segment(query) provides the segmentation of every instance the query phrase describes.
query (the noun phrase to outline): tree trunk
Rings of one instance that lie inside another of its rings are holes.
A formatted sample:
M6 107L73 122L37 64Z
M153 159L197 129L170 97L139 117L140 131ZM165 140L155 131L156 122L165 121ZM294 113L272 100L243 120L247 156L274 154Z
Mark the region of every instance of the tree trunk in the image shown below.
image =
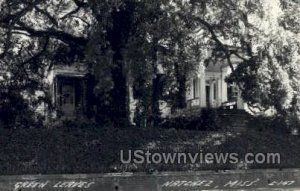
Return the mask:
M186 107L186 76L184 71L180 70L180 67L178 63L175 63L175 68L176 78L178 85L178 94L177 92L175 107L181 109Z
M160 76L158 73L158 65L157 60L158 62L157 53L158 53L157 49L158 39L154 39L153 42L153 47L152 64L154 77L152 81L152 96L151 105L152 109L151 124L152 127L156 127L159 125L160 117L161 117L159 105L160 95L160 89L161 91L160 84Z
M119 10L114 10L112 14L113 24L112 28L108 32L108 40L114 53L113 56L113 61L112 78L114 86L111 92L112 105L111 106L111 112L110 116L114 123L118 126L127 126L130 124L129 119L129 108L127 99L128 97L127 84L128 86L126 72L124 71L125 67L125 62L122 54L122 50L125 46L128 41L130 34L133 13L134 3L126 2L126 8Z
M111 92L112 103L110 116L114 123L118 126L122 125L127 126L129 123L129 115L127 109L127 87L126 78L123 74L123 68L122 63L119 63L116 68L112 71L112 76L114 84L114 87Z
M159 125L160 117L161 117L159 105L160 93L160 77L158 74L152 81L152 127L157 127Z

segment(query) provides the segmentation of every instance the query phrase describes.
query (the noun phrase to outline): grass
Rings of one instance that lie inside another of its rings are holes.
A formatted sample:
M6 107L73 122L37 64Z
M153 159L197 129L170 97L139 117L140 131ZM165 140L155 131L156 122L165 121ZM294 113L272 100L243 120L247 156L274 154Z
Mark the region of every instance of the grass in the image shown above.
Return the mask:
M300 167L300 136L284 135L253 130L248 130L239 134L230 133L221 131L217 132L186 130L165 129L113 128L112 127L100 128L93 125L84 125L80 126L73 124L69 124L63 127L59 127L48 129L16 129L12 130L4 129L0 129L0 173L4 175L13 174L45 174L68 173L96 173L130 171L144 171L148 172L157 171L192 170L209 170L235 169L240 168L236 165L226 164L219 165L213 164L147 164L134 165L130 164L126 165L120 163L120 150L139 149L148 150L152 152L188 152L193 153L206 152L228 153L232 152L240 154L240 156L247 152L261 153L279 152L282 157L282 163L279 165L250 165L246 168L291 168Z

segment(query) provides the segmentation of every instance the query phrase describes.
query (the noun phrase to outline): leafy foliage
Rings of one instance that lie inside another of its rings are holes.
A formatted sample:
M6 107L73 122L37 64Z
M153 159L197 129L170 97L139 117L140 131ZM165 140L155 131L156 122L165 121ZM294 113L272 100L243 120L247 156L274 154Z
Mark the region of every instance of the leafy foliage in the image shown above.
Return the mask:
M226 125L230 126L233 124L227 124L226 120L222 120L220 116L221 112L215 109L210 108L206 108L199 111L195 112L197 113L187 114L187 111L183 114L179 115L175 117L169 118L164 121L161 126L163 128L187 129L191 130L210 131L217 131L224 130L226 129Z
M30 89L26 94L35 95L37 90L43 90L47 89L44 78L55 64L71 64L75 62L83 62L87 64L89 72L95 76L94 92L96 96L93 100L97 112L106 111L95 115L112 117L112 121L126 121L129 117L129 87L134 87L134 92L137 97L137 110L143 119L141 123L150 126L156 126L160 119L159 101L164 100L173 108L185 108L185 92L188 87L186 82L189 77L201 73L206 63L215 62L221 62L230 66L233 72L228 81L237 83L242 91L242 95L254 111L272 109L282 116L299 116L299 23L298 18L300 6L297 0L286 1L280 0L269 1L265 0L249 0L245 1L233 0L191 0L187 1L173 0L165 0L157 2L137 1L91 1L81 0L13 1L5 0L0 2L0 32L3 38L0 39L0 70L7 74L8 80L14 80L20 95Z
M282 116L297 115L299 119L299 68L299 30L296 29L300 26L295 16L287 16L291 13L298 14L300 6L299 1L291 1L287 2L278 0L274 1L260 0L238 1L234 0L230 1L191 1L191 8L194 10L192 19L198 23L201 29L206 31L211 37L213 52L222 52L214 55L224 59L231 68L233 72L228 81L237 83L242 91L242 96L248 103L253 112L264 111L272 109Z

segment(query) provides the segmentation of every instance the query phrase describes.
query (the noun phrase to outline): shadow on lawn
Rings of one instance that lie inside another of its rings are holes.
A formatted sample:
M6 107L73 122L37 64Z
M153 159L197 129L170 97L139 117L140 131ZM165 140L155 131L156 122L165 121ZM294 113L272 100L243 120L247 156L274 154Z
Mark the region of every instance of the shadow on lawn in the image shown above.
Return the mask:
M144 129L132 127L126 128L100 127L94 124L83 124L69 123L64 125L46 129L0 129L0 173L5 174L45 174L68 173L102 173L106 172L139 171L150 172L159 171L214 170L235 169L239 168L237 164L157 164L125 165L120 163L120 150L130 150L141 149L146 151L172 153L176 152L193 153L237 153L241 156L248 152L259 153L281 153L281 164L277 165L249 165L245 168L294 168L299 167L300 161L300 140L299 136L258 131L255 129L248 129L240 133L233 133L225 130L215 131L204 131L154 128Z

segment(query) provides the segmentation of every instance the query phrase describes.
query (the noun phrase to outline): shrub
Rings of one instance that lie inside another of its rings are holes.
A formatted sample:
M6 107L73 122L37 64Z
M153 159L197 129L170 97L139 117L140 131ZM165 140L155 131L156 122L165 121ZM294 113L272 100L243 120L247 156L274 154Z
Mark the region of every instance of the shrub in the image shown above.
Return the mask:
M207 108L206 108L201 111L202 127L205 130L219 130L221 126L220 125L220 120L219 115L217 111L218 110Z
M5 93L1 92L0 101L0 123L2 127L7 128L28 128L34 125L36 121L36 115L35 115L33 110L29 107L29 103L19 94L15 92L9 92Z
M215 130L219 130L221 126L220 125L220 119L217 110L209 108L200 110L200 113L191 115L181 115L167 119L162 125L163 128L188 129L191 130L210 130L214 131Z
M255 117L254 117L250 120L249 121L247 125L247 128L256 130L260 132L269 132L281 134L284 133L284 134L289 133L288 125L286 121L283 117L276 116L272 117L261 116L257 116Z

